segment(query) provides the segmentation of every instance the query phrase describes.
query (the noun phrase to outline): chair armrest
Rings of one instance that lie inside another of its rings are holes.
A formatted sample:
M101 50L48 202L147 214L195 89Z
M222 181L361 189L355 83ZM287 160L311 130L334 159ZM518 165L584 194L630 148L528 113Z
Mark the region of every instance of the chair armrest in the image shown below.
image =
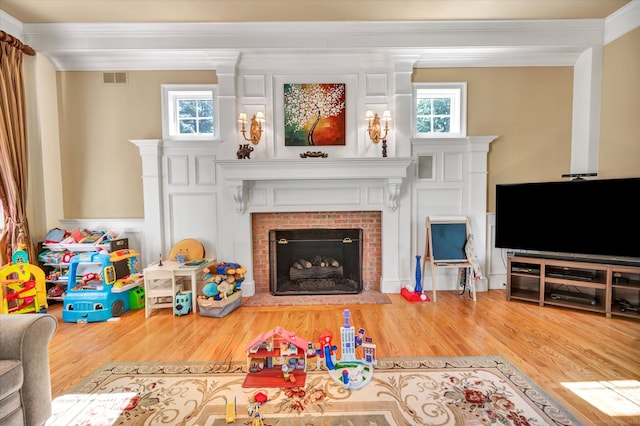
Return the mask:
M51 413L51 385L48 346L58 326L57 318L49 314L2 314L0 318L0 359L16 359L22 362L24 377L24 382L21 391L21 398L25 413L26 423L32 425L43 425Z

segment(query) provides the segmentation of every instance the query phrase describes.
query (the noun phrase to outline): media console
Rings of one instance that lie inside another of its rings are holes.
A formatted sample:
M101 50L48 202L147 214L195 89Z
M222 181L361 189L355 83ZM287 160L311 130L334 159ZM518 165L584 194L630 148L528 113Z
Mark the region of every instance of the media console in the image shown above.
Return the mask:
M551 305L589 311L605 314L608 319L613 315L640 319L640 309L632 309L640 306L640 266L623 265L618 262L592 262L540 257L514 253L508 255L507 282L507 300L518 300L538 303L540 306Z

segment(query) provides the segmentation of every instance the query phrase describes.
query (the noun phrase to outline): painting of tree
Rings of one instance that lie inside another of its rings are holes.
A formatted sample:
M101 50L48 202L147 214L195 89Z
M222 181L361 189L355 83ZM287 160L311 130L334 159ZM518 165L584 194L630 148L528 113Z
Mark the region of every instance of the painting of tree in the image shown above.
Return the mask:
M313 84L284 84L284 111L285 133L285 146L310 146L345 145L346 85L342 83L332 84Z

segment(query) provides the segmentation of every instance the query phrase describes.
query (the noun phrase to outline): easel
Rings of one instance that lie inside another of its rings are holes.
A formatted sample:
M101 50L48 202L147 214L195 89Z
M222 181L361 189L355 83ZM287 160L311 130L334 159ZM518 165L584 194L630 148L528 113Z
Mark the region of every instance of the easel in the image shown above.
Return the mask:
M477 261L473 258L474 264L469 258L469 254L473 252L468 243L470 238L470 224L468 218L464 217L426 217L426 237L423 270L424 275L427 263L431 265L432 287L432 300L436 302L436 270L440 268L456 268L460 272L461 267L469 270L467 276L472 276L467 281L471 286L473 301L476 301L476 287L472 275L477 267Z

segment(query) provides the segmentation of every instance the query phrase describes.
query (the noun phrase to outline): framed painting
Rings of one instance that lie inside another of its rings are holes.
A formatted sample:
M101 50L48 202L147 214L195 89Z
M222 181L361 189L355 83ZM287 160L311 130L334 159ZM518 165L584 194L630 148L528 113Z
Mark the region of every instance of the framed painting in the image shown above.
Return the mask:
M285 83L283 90L283 110L285 146L346 146L346 84L342 83Z

